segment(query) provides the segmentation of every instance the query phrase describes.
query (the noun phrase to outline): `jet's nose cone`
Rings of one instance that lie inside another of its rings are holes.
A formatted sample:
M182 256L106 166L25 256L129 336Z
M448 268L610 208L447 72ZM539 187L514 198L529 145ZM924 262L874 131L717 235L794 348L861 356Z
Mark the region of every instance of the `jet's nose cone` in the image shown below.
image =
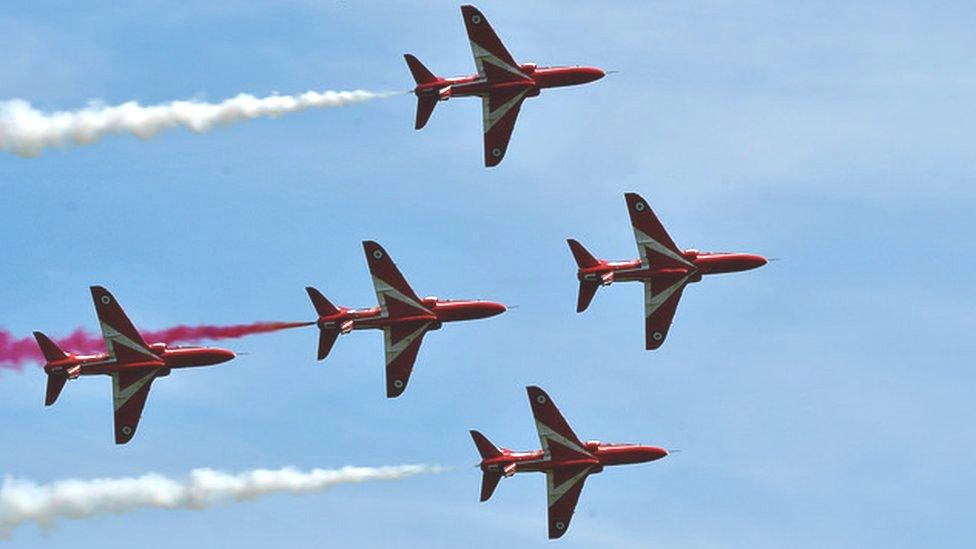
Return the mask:
M655 447L651 446L646 448L646 452L650 460L657 460L665 457L669 455L669 453L666 449L659 447Z
M587 82L590 82L598 80L606 76L607 72L602 69L595 67L582 67L580 70Z
M752 254L743 254L744 256L743 260L747 267L747 269L753 269L761 267L768 263L767 259L761 256Z
M224 363L236 358L236 353L230 350L224 349L214 349L213 351L215 359L215 364Z
M507 307L503 304L495 302L483 302L482 305L483 314L487 317L495 316L503 313L507 311Z
M725 257L726 266L719 268L718 272L738 272L750 270L758 268L767 264L767 259L759 255L744 253L732 253Z

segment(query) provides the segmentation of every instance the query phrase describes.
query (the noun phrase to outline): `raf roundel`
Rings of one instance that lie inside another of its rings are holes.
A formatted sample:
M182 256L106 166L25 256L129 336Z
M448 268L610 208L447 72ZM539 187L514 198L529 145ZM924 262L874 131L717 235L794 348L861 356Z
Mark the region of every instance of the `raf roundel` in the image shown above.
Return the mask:
M481 16L480 16L476 14L471 17L471 22L476 25L480 24L482 20Z
M645 204L642 202L637 202L635 205L635 209L638 211L643 211L645 208Z
M661 341L663 338L663 334L660 332L655 332L651 335L655 341Z
M111 298L109 296L105 295L103 295L100 300L103 304L107 305L111 302Z
M555 527L556 529L561 531L565 529L565 525L562 521L558 521L555 523Z
M375 250L372 255L376 259L381 259L383 256L383 252L380 250Z
M121 430L122 434L126 435L127 436L132 434L132 428L129 426L123 426Z
M536 401L540 404L545 404L547 399L546 398L544 395L538 395L536 399Z
M502 152L501 148L496 147L491 150L493 156L497 158L501 156Z
M394 380L393 384L395 388L399 389L403 388L404 384L402 380L398 379L397 379L395 380Z

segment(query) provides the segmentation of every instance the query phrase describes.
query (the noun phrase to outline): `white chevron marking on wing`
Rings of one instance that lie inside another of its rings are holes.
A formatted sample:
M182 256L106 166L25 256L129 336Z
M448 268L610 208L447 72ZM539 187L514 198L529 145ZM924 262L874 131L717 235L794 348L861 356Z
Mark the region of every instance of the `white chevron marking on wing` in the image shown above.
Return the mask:
M571 489L579 482L586 477L591 468L587 467L569 479L558 486L554 485L554 473L551 471L547 471L547 485L548 507L552 507L556 503Z
M537 420L536 425L542 448L547 459L552 455L549 446L550 439L572 450L580 453L589 457L594 456L584 448L580 446L566 437L558 433L542 422Z
M119 373L112 373L115 411L118 411L129 399L154 378L158 370L154 369L144 376L124 389L120 388L119 377Z
M395 360L419 337L425 333L430 323L428 322L421 325L413 332L395 344L392 341L391 328L384 328L385 351L386 357L386 364L389 365Z
M492 127L512 110L525 96L528 90L526 89L493 111L490 110L490 101L489 96L482 97L483 105L484 133L488 133Z
M118 344L135 351L150 358L158 360L160 358L150 350L119 332L110 325L101 321L101 327L108 352L112 359L117 359L114 346Z
M676 260L689 267L694 268L696 266L684 257L665 246L634 226L635 237L642 262L646 265L650 265L645 248L650 248L656 252Z
M671 296L685 285L692 274L690 272L674 284L663 290L655 294L653 289L651 280L645 281L645 317L650 318Z
M386 302L386 297L389 296L397 300L410 305L429 314L433 314L432 311L424 306L419 302L398 290L377 276L372 276L373 282L380 306L383 312L389 316L389 311Z
M514 75L527 79L528 77L522 71L499 58L489 51L474 42L469 40L476 65L478 73L481 77L486 77L483 63L487 62Z

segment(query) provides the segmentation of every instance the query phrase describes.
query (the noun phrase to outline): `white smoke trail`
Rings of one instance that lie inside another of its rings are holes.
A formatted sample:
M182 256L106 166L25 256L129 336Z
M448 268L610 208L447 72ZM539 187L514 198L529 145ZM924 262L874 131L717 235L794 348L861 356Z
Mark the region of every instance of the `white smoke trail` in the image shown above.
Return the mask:
M280 493L298 494L323 491L337 485L373 481L392 481L422 474L433 474L443 471L443 467L424 465L403 465L373 468L348 466L338 469L314 469L306 472L291 468L272 470L260 469L234 474L230 474L210 469L194 469L186 479L178 480L156 474L148 474L138 477L81 480L73 479L39 485L29 481L6 477L0 490L0 538L6 538L19 525L32 521L43 528L51 528L58 519L79 519L102 514L120 514L143 508L183 509L198 510L226 502L251 500L267 494Z
M340 107L397 94L361 90L320 92L311 91L298 95L276 95L260 98L247 94L241 94L216 104L197 101L175 101L159 105L143 106L133 100L113 107L94 102L82 109L74 111L43 112L36 109L28 102L20 99L0 101L0 150L9 151L24 157L37 157L45 148L65 146L69 144L87 145L110 133L131 133L142 139L149 139L162 130L183 126L197 133L207 132L214 127L264 116L274 117L311 108Z

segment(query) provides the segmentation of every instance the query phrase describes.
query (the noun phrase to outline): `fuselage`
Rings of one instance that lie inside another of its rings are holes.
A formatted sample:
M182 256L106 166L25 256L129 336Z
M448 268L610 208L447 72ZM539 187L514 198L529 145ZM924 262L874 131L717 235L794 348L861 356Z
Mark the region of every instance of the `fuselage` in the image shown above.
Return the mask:
M434 322L432 329L438 329L442 323L487 318L506 312L506 306L496 302L480 300L440 300L434 297L423 298L422 303L429 313L420 311L406 315L391 316L384 313L380 307L357 309L338 307L339 313L321 317L317 321L320 328L337 330L344 333L354 330L371 329L382 329L399 324L422 322Z
M619 281L644 281L658 276L678 274L680 275L691 274L690 282L698 282L702 275L727 273L751 270L765 265L768 261L760 255L744 253L718 252L700 252L696 250L686 250L681 254L692 266L678 266L658 267L643 264L640 259L621 261L611 261L601 260L599 265L579 269L578 276L580 281L596 282L604 285Z
M483 96L495 91L505 91L526 90L529 97L538 95L542 89L578 85L588 83L602 78L606 73L601 69L594 67L573 66L569 67L538 67L530 62L519 66L520 71L527 77L500 82L490 82L478 75L449 78L441 78L433 82L418 85L414 91L417 96L436 95L443 101L453 97Z
M120 362L113 359L107 354L81 355L72 354L62 360L48 362L45 366L45 371L49 373L64 373L70 378L86 375L106 375L128 370L135 370L149 368L162 368L167 371L173 369L207 366L223 363L235 358L235 352L226 349L203 347L169 347L165 344L157 343L149 346L160 360L155 360L149 357L145 360Z
M593 457L580 456L569 459L554 459L547 457L542 450L523 452L500 449L503 455L484 459L479 467L485 472L497 473L507 476L520 472L543 472L560 468L590 465L598 472L605 466L621 465L643 463L658 460L668 455L668 451L660 447L634 444L611 444L588 440L583 446Z

